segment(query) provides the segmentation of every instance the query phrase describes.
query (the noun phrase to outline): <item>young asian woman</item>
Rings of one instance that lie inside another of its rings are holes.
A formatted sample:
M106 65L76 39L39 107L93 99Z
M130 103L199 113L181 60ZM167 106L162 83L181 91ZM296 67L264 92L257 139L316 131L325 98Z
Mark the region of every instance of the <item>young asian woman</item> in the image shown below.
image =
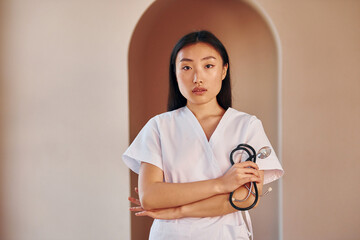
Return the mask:
M230 192L235 191L234 197L241 200L249 193L245 186L251 182L256 182L261 195L263 185L278 179L283 175L283 170L267 137L260 120L254 116L231 108L231 93L229 57L223 44L209 31L196 31L188 34L181 38L175 46L170 57L168 111L150 119L123 155L123 159L126 165L139 175L139 199L129 198L138 207L132 207L130 211L135 211L137 216L148 216L155 219L151 229L149 239L248 239L252 235L251 226L247 227L241 213L231 206L229 199ZM229 160L230 152L240 143L246 143L257 149L270 145L272 152L268 158L258 160L257 164L250 161L236 163L232 166ZM248 207L255 199L251 194L247 201L235 203L240 207Z

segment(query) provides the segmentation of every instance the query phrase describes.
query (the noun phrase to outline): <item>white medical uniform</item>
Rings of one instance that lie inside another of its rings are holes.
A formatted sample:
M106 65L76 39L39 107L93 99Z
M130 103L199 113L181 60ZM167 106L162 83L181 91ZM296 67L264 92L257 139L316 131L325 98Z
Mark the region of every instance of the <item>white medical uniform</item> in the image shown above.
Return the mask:
M134 172L139 173L140 163L145 162L155 165L164 171L164 182L175 183L192 182L217 178L223 175L231 166L229 159L230 152L240 143L246 143L250 145L257 151L262 147L271 145L264 131L261 121L254 116L238 111L232 108L228 108L208 142L206 136L200 124L192 112L186 106L176 110L158 115L149 120L123 155L124 162ZM151 229L149 240L186 240L191 239L195 240L230 239L249 239L250 234L245 224L241 212L237 212L217 217L193 218L185 218L173 220L163 220L155 219ZM283 176L283 170L272 148L271 156L264 159L256 159L260 170L264 170L264 185Z

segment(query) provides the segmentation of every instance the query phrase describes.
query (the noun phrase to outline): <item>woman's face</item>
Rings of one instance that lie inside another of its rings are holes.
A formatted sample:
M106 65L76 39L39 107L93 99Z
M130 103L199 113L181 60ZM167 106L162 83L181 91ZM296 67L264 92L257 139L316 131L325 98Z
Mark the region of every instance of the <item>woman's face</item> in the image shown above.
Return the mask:
M179 51L176 58L176 76L180 92L187 100L187 104L195 104L197 105L209 103L216 101L216 96L220 91L222 84L222 80L225 78L228 66L227 63L224 67L221 55L209 44L201 42L186 46Z

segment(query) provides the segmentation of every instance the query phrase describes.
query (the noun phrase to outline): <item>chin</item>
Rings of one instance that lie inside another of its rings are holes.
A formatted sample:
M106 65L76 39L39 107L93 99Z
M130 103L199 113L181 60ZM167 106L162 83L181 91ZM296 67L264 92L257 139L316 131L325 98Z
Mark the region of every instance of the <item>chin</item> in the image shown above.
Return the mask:
M199 100L190 101L192 100L189 101L189 99L187 102L194 105L202 105L206 104L210 102L209 100L201 100L203 101Z

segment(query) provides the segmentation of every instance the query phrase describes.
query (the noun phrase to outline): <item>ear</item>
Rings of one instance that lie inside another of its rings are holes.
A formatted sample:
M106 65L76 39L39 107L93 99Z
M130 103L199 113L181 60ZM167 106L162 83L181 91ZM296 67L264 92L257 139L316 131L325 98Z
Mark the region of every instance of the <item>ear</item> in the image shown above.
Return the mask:
M222 75L222 80L224 80L226 76L228 67L228 64L226 64L223 66Z

